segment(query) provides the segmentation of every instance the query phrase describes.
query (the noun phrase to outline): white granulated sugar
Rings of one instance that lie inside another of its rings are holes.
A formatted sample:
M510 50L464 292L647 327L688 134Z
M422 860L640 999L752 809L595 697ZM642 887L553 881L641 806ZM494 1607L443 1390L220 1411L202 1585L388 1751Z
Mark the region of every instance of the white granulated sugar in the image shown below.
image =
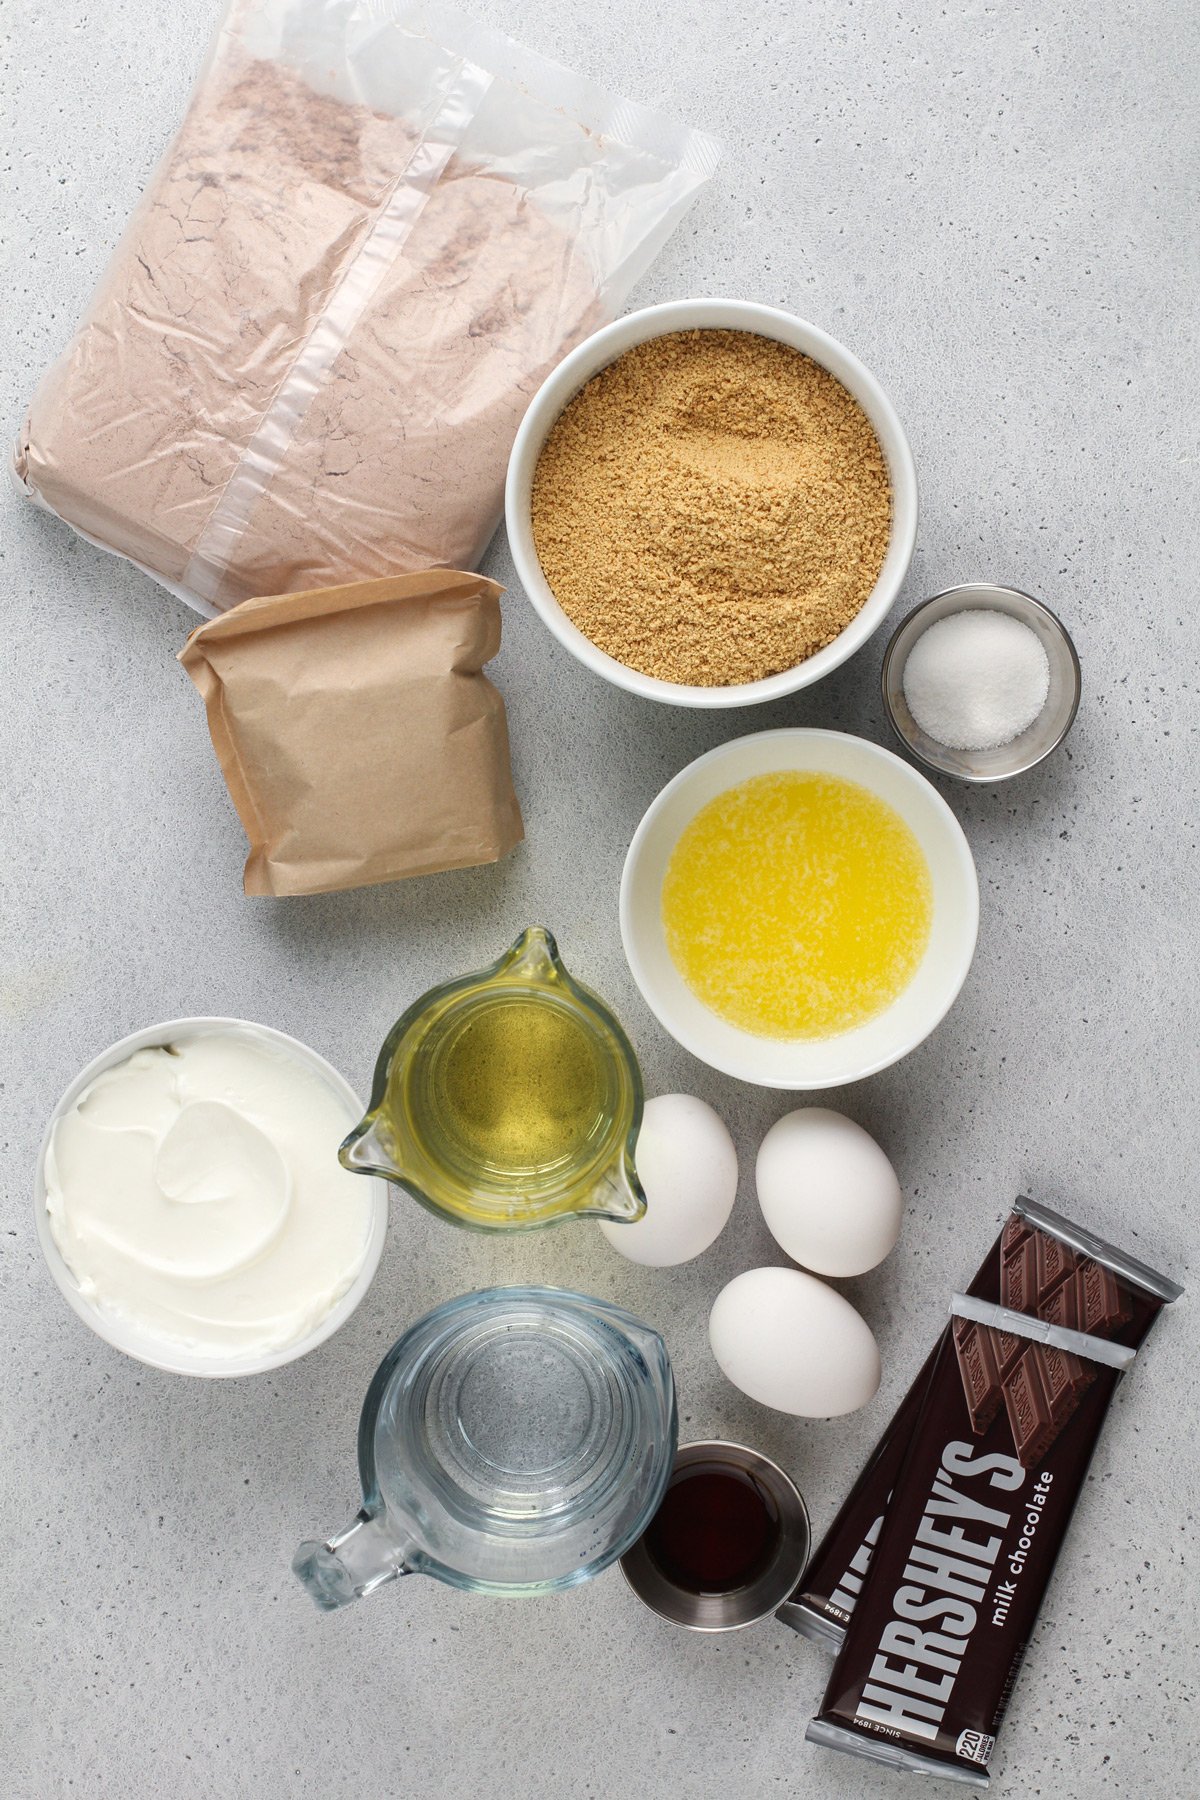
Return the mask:
M903 682L905 698L915 723L931 738L948 748L974 751L996 748L1012 741L1032 724L1046 704L1051 673L1045 649L1032 629L1006 614L988 610L965 610L937 621L918 638L905 663Z

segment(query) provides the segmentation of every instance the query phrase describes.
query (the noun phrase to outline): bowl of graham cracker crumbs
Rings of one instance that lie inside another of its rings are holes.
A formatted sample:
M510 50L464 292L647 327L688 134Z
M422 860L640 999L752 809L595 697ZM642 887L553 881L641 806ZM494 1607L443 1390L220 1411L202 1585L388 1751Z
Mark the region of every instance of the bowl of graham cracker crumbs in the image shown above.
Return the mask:
M710 708L770 701L812 684L852 655L884 621L904 579L915 542L917 498L913 459L897 415L876 379L844 346L814 326L774 307L732 300L687 300L642 309L593 334L565 358L534 396L515 440L506 486L506 521L516 570L530 600L557 639L585 665L625 690L666 703Z

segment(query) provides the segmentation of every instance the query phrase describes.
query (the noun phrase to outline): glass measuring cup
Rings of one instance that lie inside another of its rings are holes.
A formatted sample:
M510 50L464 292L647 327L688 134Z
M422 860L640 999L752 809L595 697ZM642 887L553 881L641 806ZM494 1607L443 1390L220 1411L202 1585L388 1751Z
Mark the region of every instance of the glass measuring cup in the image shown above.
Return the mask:
M292 1566L320 1609L333 1610L406 1573L425 1573L455 1587L498 1595L545 1593L575 1585L612 1564L641 1535L663 1496L675 1456L677 1425L673 1377L663 1341L650 1327L618 1307L575 1293L536 1286L481 1290L446 1303L412 1326L385 1357L368 1389L357 1440L364 1505L348 1527L325 1542L307 1541L298 1548Z
M347 1169L393 1180L431 1210L461 1225L490 1230L530 1229L578 1214L633 1222L646 1210L632 1155L643 1112L643 1086L635 1053L622 1027L602 1000L569 976L550 931L533 926L491 967L427 991L405 1012L384 1041L376 1066L368 1113L340 1147L339 1158Z

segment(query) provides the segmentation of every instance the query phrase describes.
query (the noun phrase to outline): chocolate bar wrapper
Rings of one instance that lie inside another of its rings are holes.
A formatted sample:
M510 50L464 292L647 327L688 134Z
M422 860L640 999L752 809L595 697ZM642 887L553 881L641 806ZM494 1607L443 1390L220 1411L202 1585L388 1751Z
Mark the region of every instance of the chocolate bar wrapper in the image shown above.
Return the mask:
M935 1357L908 1450L895 1477L883 1524L817 1719L807 1729L808 1740L897 1768L987 1786L986 1766L1123 1364L1132 1359L1164 1304L1180 1293L1179 1286L1031 1202L1021 1202L1001 1233L996 1287L990 1295L957 1296Z
M775 1616L835 1654L840 1649L882 1528L887 1503L917 1426L931 1374L952 1328L947 1324L811 1559L800 1586ZM1121 1266L1156 1283L1154 1272L1130 1261L1059 1214L1031 1199L1020 1198L966 1291L969 1296L1000 1301L1018 1310L1043 1313L1055 1324L1074 1325L1079 1317L1076 1288L1065 1279L1068 1260L1072 1255L1086 1263L1116 1254ZM1061 1246L1062 1253L1044 1245L1041 1266L1052 1283L1041 1298L1031 1291L1037 1275L1036 1249L1031 1273L1020 1250L1025 1243L1040 1237ZM1102 1316L1102 1296L1095 1296L1086 1314L1091 1335L1106 1336L1119 1331L1127 1320ZM1002 1346L1007 1366L1013 1350L1011 1335L1006 1335Z
M777 1611L776 1618L836 1655L841 1645L883 1524L886 1506L922 1409L927 1385L942 1345L939 1337L808 1564L798 1589ZM999 1278L999 1237L967 1290L972 1295L996 1290Z

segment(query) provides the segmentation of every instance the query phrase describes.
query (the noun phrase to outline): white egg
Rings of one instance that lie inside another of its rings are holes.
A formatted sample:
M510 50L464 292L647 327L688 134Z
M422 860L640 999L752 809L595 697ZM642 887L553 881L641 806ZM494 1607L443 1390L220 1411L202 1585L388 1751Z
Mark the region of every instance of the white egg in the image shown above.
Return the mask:
M788 1113L771 1128L761 1144L756 1163L756 1186L762 1213L773 1236L791 1258L819 1274L838 1278L860 1274L878 1265L896 1245L901 1226L903 1198L894 1169L881 1148L863 1128L837 1111L811 1106Z
M870 1328L850 1303L826 1284L800 1270L772 1267L748 1271L734 1278L719 1294L710 1313L709 1334L714 1357L728 1380L752 1398L779 1411L812 1418L827 1418L851 1412L865 1405L876 1393L881 1375L879 1351Z
M635 1149L635 1163L648 1203L643 1219L633 1223L600 1221L600 1230L614 1248L634 1263L657 1267L676 1265L698 1256L714 1242L727 1222L735 1200L738 1180L737 1155L731 1136L716 1111L696 1097L675 1094L657 1097L646 1103L642 1128Z

